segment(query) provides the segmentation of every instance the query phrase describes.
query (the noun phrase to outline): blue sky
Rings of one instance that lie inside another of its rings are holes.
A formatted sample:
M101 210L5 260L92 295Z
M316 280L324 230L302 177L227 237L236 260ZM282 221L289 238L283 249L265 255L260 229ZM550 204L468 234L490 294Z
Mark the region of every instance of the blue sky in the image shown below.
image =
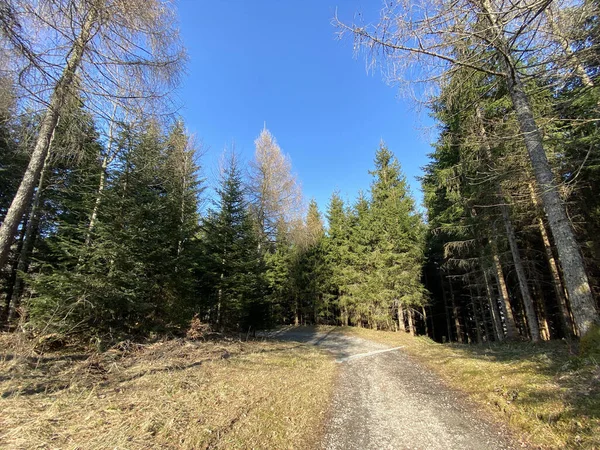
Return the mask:
M306 199L315 198L323 212L332 192L337 189L345 199L354 200L359 190L369 189L374 154L382 138L399 159L418 202L422 199L416 179L431 150L423 129L433 125L425 110L419 114L410 102L398 97L396 88L385 83L380 73L366 74L364 58L354 58L351 39L337 40L331 21L337 7L339 18L351 19L358 9L367 14L377 14L381 3L367 0L307 0L300 2L265 0L179 0L178 5L182 36L190 57L187 73L179 93L183 107L181 111L188 128L208 149L201 161L206 175L210 180L216 170L218 159L224 148L233 144L244 160L252 159L254 142L265 122L285 153L290 155L294 170L301 181Z

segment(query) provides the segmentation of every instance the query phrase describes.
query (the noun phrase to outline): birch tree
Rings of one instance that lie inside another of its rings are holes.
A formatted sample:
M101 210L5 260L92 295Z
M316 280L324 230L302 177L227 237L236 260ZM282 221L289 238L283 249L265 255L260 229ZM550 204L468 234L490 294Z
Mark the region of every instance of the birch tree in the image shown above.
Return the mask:
M371 65L382 62L394 81L407 82L419 81L429 85L438 86L456 70L466 67L487 74L491 80L500 79L505 81L520 130L520 137L524 142L540 193L541 200L557 249L577 328L583 337L599 319L581 253L555 178L548 160L541 133L524 80L545 70L552 70L556 40L549 39L543 31L547 15L543 14L550 4L549 0L524 0L517 2L505 0L461 0L450 2L439 0L402 0L398 2L387 2L376 25L347 24L335 17L334 22L342 34L347 31L354 36L356 49L366 51Z

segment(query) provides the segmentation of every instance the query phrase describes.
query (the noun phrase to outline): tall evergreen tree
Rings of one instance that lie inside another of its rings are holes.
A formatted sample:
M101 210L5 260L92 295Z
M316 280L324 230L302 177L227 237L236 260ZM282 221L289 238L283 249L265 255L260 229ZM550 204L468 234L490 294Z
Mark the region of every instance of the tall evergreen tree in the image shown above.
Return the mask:
M181 127L176 126L167 137L157 124L150 124L144 129L130 132L122 140L122 159L108 179L103 208L99 212L96 225L90 237L88 226L97 195L97 181L102 169L96 142L90 149L90 163L69 171L57 194L49 193L49 198L55 203L56 219L52 234L45 240L48 249L41 272L31 277L34 295L29 303L32 320L63 331L68 330L84 331L102 337L120 333L145 332L154 327L163 328L180 321L193 293L191 275L194 262L189 245L196 231L198 183L191 149L184 146L175 149L173 142L176 135L183 140ZM175 170L175 162L182 158L191 162L179 167Z
M375 170L371 173L375 179L371 186L371 192L370 223L377 252L374 264L377 276L373 277L372 290L376 293L375 320L385 324L395 306L397 311L398 305L409 307L423 306L425 299L421 277L424 246L424 227L420 217L415 210L414 202L408 191L406 180L397 160L382 142L375 156Z
M201 286L206 314L217 326L237 329L251 327L255 328L264 325L266 310L262 295L261 265L257 239L245 195L240 167L235 155L231 155L222 170L220 184L217 190L217 197L202 225L202 256L200 266Z
M341 325L349 325L349 317L347 289L344 272L349 259L349 225L345 207L342 199L338 193L333 193L330 199L327 211L328 228L324 242L325 262L325 266L328 272L328 276L326 279L326 294L330 301L337 309Z

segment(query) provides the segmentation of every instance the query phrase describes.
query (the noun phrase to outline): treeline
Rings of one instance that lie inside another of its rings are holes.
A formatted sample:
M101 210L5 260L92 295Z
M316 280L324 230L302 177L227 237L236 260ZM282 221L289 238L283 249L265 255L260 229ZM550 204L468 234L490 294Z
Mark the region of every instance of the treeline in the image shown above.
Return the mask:
M411 199L397 160L383 144L376 154L374 178L369 195L362 195L353 206L346 206L338 194L333 195L327 210L327 229L315 201L311 201L304 213L303 201L289 163L270 133L264 129L256 142L256 154L246 178L235 155L230 155L224 161L216 199L201 224L197 241L200 249L196 267L200 289L197 299L202 318L216 324L244 330L283 324L338 324L398 329L398 319L412 325L412 315L403 316L403 308L424 305L425 298L421 280L424 245L424 227Z
M20 323L45 332L80 333L105 339L120 335L183 329L193 316L218 328L249 331L278 324L325 323L408 330L448 341L471 342L524 338L534 341L597 333L600 266L599 134L599 2L498 2L425 2L426 17L407 14L416 0L386 4L380 25L367 26L336 24L351 33L372 57L386 59L394 76L419 74L438 88L430 106L441 132L422 179L428 218L426 226L417 212L398 162L384 144L376 151L371 188L350 204L334 193L323 218L314 200L306 206L290 162L265 128L256 141L256 154L247 169L234 153L225 154L214 194L200 177L194 144L181 120L171 114L170 94L186 61L170 8L160 0L118 2L83 0L40 1L12 0L1 4L0 99L0 258L3 328ZM206 212L198 206L209 200Z
M64 112L55 133L34 194L18 229L7 263L4 267L2 323L6 325L24 319L34 328L54 331L99 333L114 330L134 330L175 321L190 308L190 298L195 289L192 266L195 255L190 243L198 229L198 195L201 189L193 149L180 121L163 128L157 123L131 125L114 132L111 142L100 142L93 120L76 105L73 110ZM0 211L4 217L24 172L29 141L22 139L22 130L6 130L11 121L2 123L5 138L1 147L3 176L3 195ZM36 136L38 122L34 116L27 131Z
M302 194L289 162L268 130L263 130L256 141L256 155L246 171L234 152L224 153L213 195L201 178L195 148L181 121L113 124L108 140L103 140L80 98L63 110L33 196L17 232L2 278L3 301L2 322L6 328L19 323L34 330L93 336L99 339L184 329L194 316L218 329L250 331L279 324L341 324L397 329L399 320L415 329L410 307L424 305L425 297L420 278L423 256L425 231L396 159L384 145L377 151L371 191L347 207L339 195L333 194L327 213L328 229L314 200L305 209ZM4 218L27 165L28 146L40 128L36 116L12 115L6 110L1 126L2 142L3 195L0 210ZM201 216L199 204L208 202L210 207Z

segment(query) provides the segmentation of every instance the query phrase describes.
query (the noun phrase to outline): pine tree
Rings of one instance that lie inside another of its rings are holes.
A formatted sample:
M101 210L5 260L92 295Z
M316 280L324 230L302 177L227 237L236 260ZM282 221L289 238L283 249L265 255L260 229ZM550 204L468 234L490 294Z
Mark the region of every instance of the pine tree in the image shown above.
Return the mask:
M166 142L165 173L165 186L168 204L166 217L168 221L169 248L172 255L171 264L164 269L170 271L169 283L174 294L180 301L181 310L178 315L184 320L189 320L189 310L194 308L193 301L196 285L194 270L198 253L198 243L195 238L199 229L198 201L204 190L202 182L198 177L199 169L196 160L196 149L186 132L182 121L177 121L169 131Z
M376 251L374 260L375 274L372 278L372 290L377 295L373 309L374 316L373 321L390 328L387 322L398 306L413 307L422 306L425 300L423 287L421 281L421 271L423 260L424 228L420 217L415 211L414 202L408 191L405 178L401 171L398 161L382 142L375 158L375 170L371 172L375 179L371 186L370 224Z
M360 192L358 197L349 214L349 236L348 261L344 267L343 276L345 289L347 293L347 301L350 323L358 327L374 325L372 321L372 296L378 293L371 291L373 282L374 270L374 265L376 258L375 242L371 227L370 202L363 192Z

